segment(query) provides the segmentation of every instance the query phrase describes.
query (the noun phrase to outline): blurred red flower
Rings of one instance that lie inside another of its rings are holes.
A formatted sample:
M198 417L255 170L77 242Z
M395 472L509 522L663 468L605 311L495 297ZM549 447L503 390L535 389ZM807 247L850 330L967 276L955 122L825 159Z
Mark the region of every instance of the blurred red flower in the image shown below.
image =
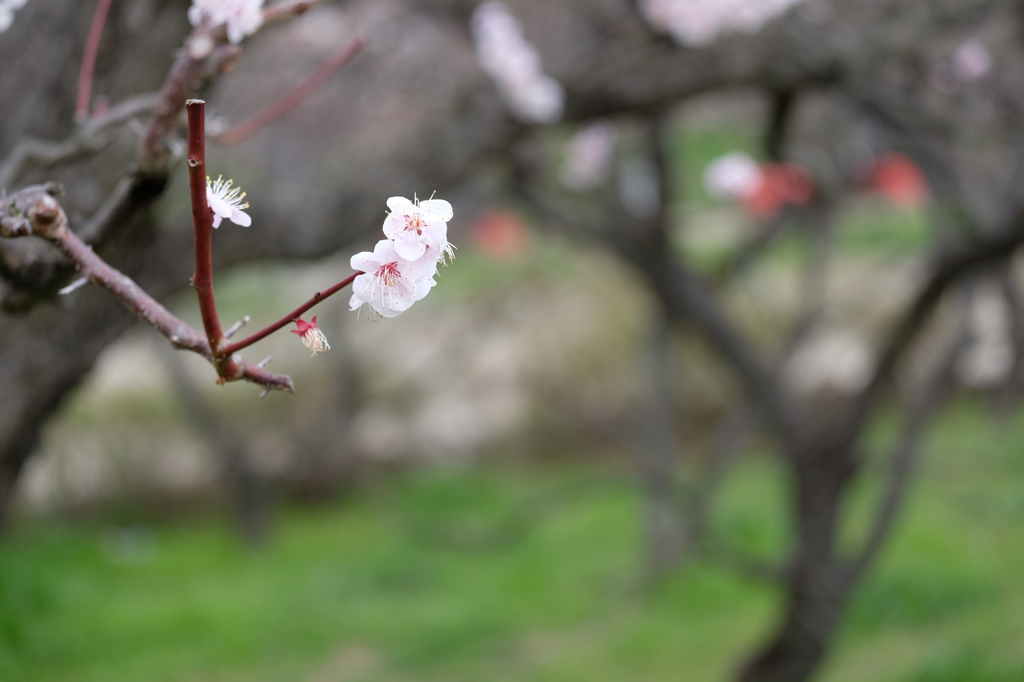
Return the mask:
M778 164L767 163L760 165L760 178L755 190L744 198L744 205L751 214L759 218L766 218L775 215L784 205L805 205L812 200L814 192L813 180L803 168L795 164L785 163Z
M888 153L878 158L864 180L865 189L881 194L895 205L903 207L917 207L923 203L927 195L927 187L923 174L915 163L906 156L896 153Z
M507 259L515 257L526 248L529 236L527 226L521 218L513 213L505 211L489 211L479 215L473 224L471 232L474 244L481 252L495 259Z

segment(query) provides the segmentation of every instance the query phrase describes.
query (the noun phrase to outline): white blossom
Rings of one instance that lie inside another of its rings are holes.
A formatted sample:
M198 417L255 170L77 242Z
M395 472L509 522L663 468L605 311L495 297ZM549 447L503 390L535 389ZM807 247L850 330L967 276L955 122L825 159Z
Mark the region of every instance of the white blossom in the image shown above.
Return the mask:
M762 172L756 161L744 152L731 152L715 160L705 169L703 177L705 187L709 195L716 199L732 201L743 199L755 192L761 182Z
M491 1L481 5L474 11L471 26L481 67L494 79L512 114L521 121L528 123L552 123L561 118L564 102L564 90L559 83L543 72L540 56L535 47L524 38L519 24L506 7L501 2Z
M351 257L351 268L362 273L356 277L353 283L353 296L350 302L350 309L355 310L367 303L381 317L394 317L408 309L416 301L426 296L435 283L433 278L437 269L437 253L429 251L416 261L400 257L392 240L386 239L379 241L372 252L362 252Z
M188 17L193 26L204 24L214 27L225 25L226 30L229 41L234 44L240 43L243 38L256 32L262 24L263 20L262 8L263 0L193 0L193 5L189 8Z
M388 198L387 205L391 210L383 226L383 233L393 241L398 255L408 260L415 260L421 258L428 247L433 246L444 248L448 247L447 236L447 222L453 217L453 211L449 202L437 199L421 201L415 198L411 201L403 197Z
M246 193L241 191L241 187L233 186L233 180L224 180L220 175L216 181L212 181L207 176L207 197L209 205L214 214L212 227L217 228L223 219L228 219L238 225L245 227L251 225L251 217L241 210L250 207L247 202L243 203Z
M5 32L12 25L14 18L14 14L26 4L27 0L0 0L0 33Z
M640 7L643 16L654 29L669 34L678 44L689 47L701 47L713 44L722 33L735 32L754 33L762 29L764 25L805 0L641 0Z

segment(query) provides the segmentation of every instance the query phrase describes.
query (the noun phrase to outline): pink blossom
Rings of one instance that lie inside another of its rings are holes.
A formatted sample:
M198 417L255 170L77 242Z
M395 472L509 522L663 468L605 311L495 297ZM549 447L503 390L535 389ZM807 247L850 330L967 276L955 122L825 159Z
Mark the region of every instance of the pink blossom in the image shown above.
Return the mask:
M311 322L307 322L300 317L295 322L298 328L290 332L298 335L306 348L312 351L312 356L330 349L330 346L323 332L317 326L317 316L313 316Z
M569 143L561 175L562 181L569 187L575 189L585 189L597 186L608 173L617 137L617 130L612 122L605 120L597 120L588 123L575 134Z
M416 301L426 296L435 283L433 278L436 273L438 259L437 246L425 251L423 257L415 260L405 259L397 252L395 242L388 240L380 240L372 252L362 252L351 257L351 268L362 273L356 277L353 283L353 296L349 306L354 310L367 303L381 317L393 317L408 309Z
M963 81L974 81L984 77L991 70L993 62L991 54L984 44L978 40L972 39L966 41L959 46L952 57L952 67L955 74Z
M188 16L191 23L195 26L206 24L212 27L226 25L226 30L229 41L234 44L240 43L243 38L256 32L262 24L263 20L262 10L263 0L193 0L193 5L189 8Z
M388 198L387 205L391 210L383 225L384 234L394 242L396 252L404 259L412 261L421 258L429 246L448 247L447 236L447 222L453 217L453 209L448 201L433 199L422 201L415 199L411 201L403 197Z

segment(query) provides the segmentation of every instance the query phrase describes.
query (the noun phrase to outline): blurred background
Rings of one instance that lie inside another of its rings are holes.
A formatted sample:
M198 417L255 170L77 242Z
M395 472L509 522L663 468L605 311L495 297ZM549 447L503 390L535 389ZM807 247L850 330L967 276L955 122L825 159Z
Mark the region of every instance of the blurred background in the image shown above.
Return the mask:
M1024 239L1024 5L1014 0L564 0L356 0L320 2L226 49L201 91L209 116L208 168L246 189L253 226L224 225L213 235L220 317L258 329L350 273L349 257L377 243L389 196L442 197L455 207L448 237L458 250L429 296L393 320L350 312L345 292L314 309L332 350L312 358L292 334L278 333L244 352L295 379L297 393L265 395L248 383L215 384L216 372L202 358L176 350L96 286L58 294L75 273L41 241L0 238L0 679L13 681L476 680L1010 681L1024 679L1024 540L1024 424L1019 416L1024 340L1018 247ZM74 118L79 64L98 2L0 1L0 189L58 180L73 229L188 323L201 325L194 295L187 174L179 161L158 177L139 172L138 147L153 107L98 129ZM157 92L190 29L187 0L114 0L104 21L93 83L92 121L131 97ZM284 96L360 35L367 43L358 55L281 118L233 145L218 136ZM180 156L184 126L169 134L168 153Z

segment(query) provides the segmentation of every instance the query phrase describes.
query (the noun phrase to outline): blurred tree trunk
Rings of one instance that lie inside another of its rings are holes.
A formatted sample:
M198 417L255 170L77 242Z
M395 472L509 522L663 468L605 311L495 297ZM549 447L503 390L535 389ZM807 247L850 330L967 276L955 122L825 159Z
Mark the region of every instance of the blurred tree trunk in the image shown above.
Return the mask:
M647 350L644 354L648 366L647 385L647 403L645 407L642 440L639 448L640 470L647 505L645 531L647 538L646 573L649 580L659 580L676 567L687 544L682 507L676 482L679 445L675 436L676 420L672 341L673 328L664 311L659 307L651 323Z
M52 296L56 288L67 283L71 274L53 248L33 240L0 240L0 383L4 388L0 397L0 529L6 521L10 498L23 466L37 445L42 425L89 370L99 354L131 324L133 317L106 293L93 289L79 292L68 309ZM72 133L76 83L83 45L96 3L34 0L17 13L12 28L0 36L0 101L8 103L0 120L0 166L26 138L58 141ZM186 25L183 0L142 0L113 4L99 52L94 94L114 100L157 89L167 71L167 57L181 40ZM105 196L123 175L135 149L134 135L114 141L99 162L72 162L60 168L31 170L16 178L17 184L6 190L51 179L61 180L68 194L61 200L72 209L72 220L78 222L98 209ZM145 251L152 243L151 224L153 217L144 206L163 189L160 182L138 201L140 210L123 222L104 249L104 255L135 278L158 289L168 270L156 253ZM123 54L136 54L137 59L123 60Z
M852 586L846 564L837 556L835 544L838 536L839 512L850 482L857 470L856 459L849 445L842 444L834 447L811 447L795 455L792 484L794 492L793 524L796 529L797 546L787 567L784 587L786 598L783 614L775 631L744 667L737 679L741 682L797 682L810 679L821 663L832 642Z

